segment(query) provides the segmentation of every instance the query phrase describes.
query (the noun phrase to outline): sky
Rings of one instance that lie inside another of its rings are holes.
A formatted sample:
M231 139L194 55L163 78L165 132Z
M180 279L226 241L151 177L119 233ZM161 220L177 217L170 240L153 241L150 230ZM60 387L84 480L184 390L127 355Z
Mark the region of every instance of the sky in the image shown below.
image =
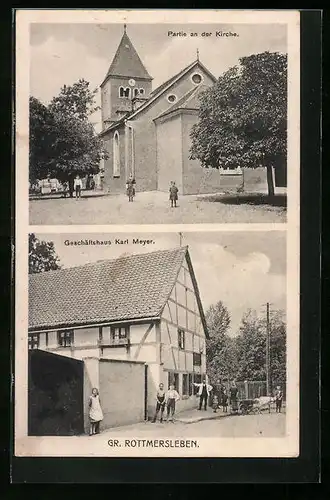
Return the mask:
M248 308L254 309L260 314L265 314L265 303L270 302L273 309L286 309L286 239L285 232L277 231L235 232L191 232L183 233L182 245L188 245L190 254L200 293L204 311L220 300L225 304L231 315L230 335L236 335L242 316ZM140 253L172 248L180 245L179 233L154 233L139 233L79 234L35 234L40 240L54 242L56 252L63 267L72 267L100 260L116 258L125 254ZM82 246L66 245L67 241L77 241L86 239L111 241L112 245L102 246ZM132 238L153 239L153 244L143 246L133 245ZM128 245L115 244L115 238L130 240Z
M277 24L235 25L217 25L128 24L127 33L146 68L153 79L153 89L196 59L196 52L198 47L201 62L217 77L231 67L237 64L240 57L267 51L287 53L287 44L286 25ZM123 33L123 26L119 24L36 24L31 24L30 37L30 94L46 104L58 93L64 84L71 85L81 78L88 80L92 89L99 87L105 76L115 54ZM215 31L237 32L238 37L215 37ZM101 118L98 112L92 119L96 129L100 130ZM178 37L168 36L168 31L178 32L185 31L188 37ZM211 37L202 37L203 32L213 33ZM197 32L199 37L191 37L190 32ZM100 104L100 93L97 94L97 103Z

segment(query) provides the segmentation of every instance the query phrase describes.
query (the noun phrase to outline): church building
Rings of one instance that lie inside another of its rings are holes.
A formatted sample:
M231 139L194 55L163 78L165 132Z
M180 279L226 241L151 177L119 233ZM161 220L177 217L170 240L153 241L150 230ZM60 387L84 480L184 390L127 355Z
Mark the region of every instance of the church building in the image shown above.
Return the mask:
M168 192L170 182L175 181L180 194L190 194L219 192L220 182L219 170L203 168L197 160L191 160L189 152L191 144L190 133L192 126L198 121L199 97L202 92L216 82L216 77L199 61L199 56L187 66L156 88L152 88L152 78L137 53L124 27L124 32L113 60L101 86L102 130L100 134L109 157L104 161L104 189L109 192L117 193L125 191L125 185L128 177L131 173L136 181L137 191L159 191Z

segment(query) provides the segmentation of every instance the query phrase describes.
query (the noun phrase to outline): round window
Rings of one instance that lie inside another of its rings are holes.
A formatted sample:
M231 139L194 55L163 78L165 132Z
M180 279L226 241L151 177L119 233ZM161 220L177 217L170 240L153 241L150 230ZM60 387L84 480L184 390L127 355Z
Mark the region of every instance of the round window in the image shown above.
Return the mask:
M193 83L197 84L196 85L201 83L202 79L202 76L199 74L197 73L192 75L192 79Z
M170 94L167 98L167 99L170 103L174 103L177 99L176 95L172 94Z

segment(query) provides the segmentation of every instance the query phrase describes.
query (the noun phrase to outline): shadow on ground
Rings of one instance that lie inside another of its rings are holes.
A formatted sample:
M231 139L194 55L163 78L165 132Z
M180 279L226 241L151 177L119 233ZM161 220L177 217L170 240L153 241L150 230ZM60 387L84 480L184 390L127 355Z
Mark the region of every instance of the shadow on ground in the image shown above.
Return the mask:
M231 195L227 195L215 195L207 197L203 197L203 201L210 202L220 203L230 205L251 205L255 206L262 205L270 205L268 206L287 208L287 196L283 194L271 196L264 194L249 194Z

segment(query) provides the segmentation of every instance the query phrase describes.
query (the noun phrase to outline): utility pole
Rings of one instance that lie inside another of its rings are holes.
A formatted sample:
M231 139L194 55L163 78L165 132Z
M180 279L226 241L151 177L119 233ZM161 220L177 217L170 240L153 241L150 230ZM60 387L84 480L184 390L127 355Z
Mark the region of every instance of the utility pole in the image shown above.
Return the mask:
M266 384L267 396L271 395L270 394L270 306L269 302L267 302L266 307Z
M179 232L180 243L180 247L182 247L183 236L182 232Z

